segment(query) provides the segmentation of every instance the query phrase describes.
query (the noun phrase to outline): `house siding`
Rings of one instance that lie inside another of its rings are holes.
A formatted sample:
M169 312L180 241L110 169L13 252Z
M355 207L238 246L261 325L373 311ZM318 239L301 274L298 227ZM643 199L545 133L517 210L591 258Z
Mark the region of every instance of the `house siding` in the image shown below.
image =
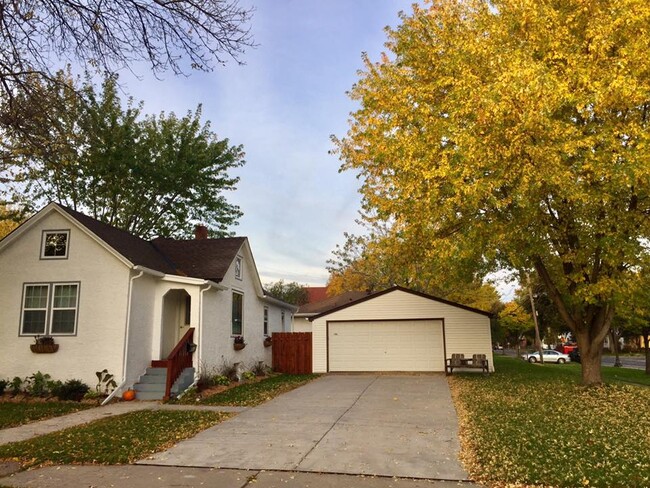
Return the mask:
M490 363L490 369L493 370L493 362L491 346L490 320L487 316L400 290L396 290L359 303L321 317L312 322L313 371L318 373L327 372L327 321L381 320L444 319L446 346L446 357L450 358L452 353L477 354L486 354Z
M220 284L229 288L223 291L207 291L204 296L204 311L201 353L201 367L211 371L218 371L224 366L239 362L241 371L250 370L260 361L270 366L272 359L272 348L265 348L263 344L264 338L264 306L269 308L269 334L282 331L281 315L283 308L265 301L258 296L257 273L248 244L244 243L238 255L243 257L242 280L235 278L234 260ZM243 294L243 336L247 346L238 352L233 349L233 337L231 333L232 296L233 290ZM289 329L291 322L291 309L285 309L285 329Z
M95 372L106 369L117 378L122 378L124 334L129 277L129 271L126 266L70 221L57 212L52 211L30 227L0 252L0 376L10 378L17 376L24 378L38 371L49 374L55 379L63 381L74 378L79 379L94 387L97 381ZM58 352L51 354L36 354L31 352L30 345L35 342L32 336L19 337L24 283L50 283L55 282L80 282L78 299L77 332L76 336L55 336L55 342L60 345ZM70 229L68 259L40 260L42 230Z
M150 354L155 330L154 323L154 306L157 288L157 280L151 276L145 275L138 277L138 273L132 272L134 278L132 286L131 305L128 344L126 385L132 385L142 375L150 364L152 356Z

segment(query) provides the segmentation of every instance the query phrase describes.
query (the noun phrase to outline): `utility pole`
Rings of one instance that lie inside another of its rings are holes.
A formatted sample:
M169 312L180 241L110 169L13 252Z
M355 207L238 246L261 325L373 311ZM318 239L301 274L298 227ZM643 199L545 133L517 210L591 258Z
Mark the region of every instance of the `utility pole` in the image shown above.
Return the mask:
M531 286L530 277L528 273L526 273L528 288L529 296L533 318L535 331L535 344L540 356L540 363L544 363L542 346L540 334L539 330L538 321L532 290Z

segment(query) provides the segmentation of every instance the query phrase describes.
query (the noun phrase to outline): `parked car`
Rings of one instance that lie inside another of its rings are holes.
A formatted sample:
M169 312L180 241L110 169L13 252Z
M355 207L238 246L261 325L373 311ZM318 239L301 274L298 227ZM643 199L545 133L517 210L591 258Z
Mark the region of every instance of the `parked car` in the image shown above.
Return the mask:
M566 343L558 346L556 348L557 351L564 354L569 354L578 347L575 343Z
M576 348L568 354L572 362L574 362L581 363L581 359L580 352L578 348Z
M560 364L566 363L571 361L569 355L561 353L557 351L553 350L543 350L543 356L544 362L554 362ZM529 361L531 363L535 363L540 361L540 357L539 352L533 352L533 353L522 354L522 359Z

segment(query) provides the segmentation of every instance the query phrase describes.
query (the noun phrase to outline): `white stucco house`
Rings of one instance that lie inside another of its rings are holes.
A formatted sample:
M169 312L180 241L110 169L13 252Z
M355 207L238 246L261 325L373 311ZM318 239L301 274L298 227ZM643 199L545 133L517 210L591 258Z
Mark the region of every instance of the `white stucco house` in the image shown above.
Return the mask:
M139 379L145 372L160 373L150 369L151 365L166 369L170 353L183 357L185 373L198 378L200 368L217 368L224 364L239 363L245 370L260 362L271 364L271 347L265 347L264 338L275 332L289 331L295 307L267 295L263 290L247 237L208 239L206 228L198 227L194 240L155 239L147 241L58 204L52 202L0 241L0 378L26 377L37 371L50 374L55 380L81 379L92 387L97 381L95 372L107 369L119 382L118 392L134 385L153 382ZM58 347L55 353L35 353L30 346L42 335L52 336ZM235 336L242 336L247 344L242 350L234 350L233 343ZM137 392L140 398L155 398L146 385Z
M485 354L489 362L489 370L494 371L490 322L491 313L401 287L397 286L370 295L365 293L355 299L342 299L344 303L308 317L311 323L312 343L312 369L314 373L337 372L369 372L380 371L445 372L445 360L451 358L452 354L463 354L470 358L475 354Z

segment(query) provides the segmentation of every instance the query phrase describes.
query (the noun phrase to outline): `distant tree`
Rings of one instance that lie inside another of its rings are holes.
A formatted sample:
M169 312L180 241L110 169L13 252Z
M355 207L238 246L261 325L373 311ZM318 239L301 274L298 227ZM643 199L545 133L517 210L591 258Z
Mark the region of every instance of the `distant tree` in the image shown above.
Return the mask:
M617 328L623 332L626 336L636 336L642 339L645 355L645 373L650 375L650 270L647 266L635 274L635 279L630 287L622 291L622 305L617 312L616 323Z
M8 234L19 225L20 216L15 212L10 211L6 206L0 204L0 239L4 238Z
M290 282L286 283L282 280L265 284L265 289L270 295L287 303L295 305L302 305L308 302L308 293L305 287L295 282Z
M419 242L401 240L399 235L394 235L388 225L368 226L374 231L366 236L357 236L345 233L346 241L343 246L337 246L333 253L333 258L327 261L330 276L328 283L328 294L334 295L349 291L380 291L395 285L399 285L486 311L498 313L502 306L498 292L491 283L484 282L480 276L464 273L468 268L455 259L444 262L428 258Z
M499 313L498 318L498 325L506 339L517 347L517 357L519 357L520 340L523 334L533 329L534 325L532 315L517 301L510 301L505 304L503 308Z
M228 171L244 164L242 146L230 146L227 139L220 140L210 129L210 123L201 123L201 107L183 117L162 113L157 116L142 116L142 103L136 105L131 98L124 109L118 96L115 77L106 78L100 92L88 81L78 88L70 75L60 72L58 84L40 84L35 94L57 98L60 109L55 115L56 125L50 125L35 112L28 137L21 131L7 131L3 142L5 150L13 155L13 187L6 180L6 185L13 190L11 199L22 204L25 209L32 210L48 201L55 201L88 214L97 219L145 238L157 236L172 237L190 236L197 220L206 225L214 236L227 235L229 227L241 216L239 208L227 202L223 193L235 189L238 178L229 176ZM16 107L35 108L32 95L17 99Z

